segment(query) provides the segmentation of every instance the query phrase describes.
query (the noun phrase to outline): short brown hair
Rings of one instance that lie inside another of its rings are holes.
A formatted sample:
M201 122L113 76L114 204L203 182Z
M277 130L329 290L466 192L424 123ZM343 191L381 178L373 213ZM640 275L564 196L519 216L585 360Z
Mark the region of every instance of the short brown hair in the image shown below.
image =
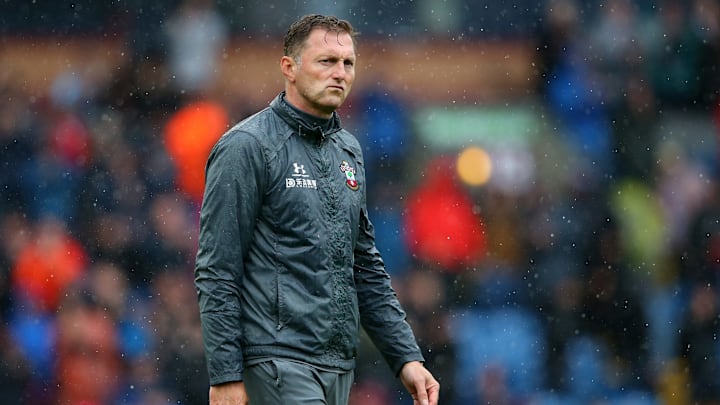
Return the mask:
M316 28L321 28L331 32L345 33L349 34L353 41L353 46L356 46L356 38L358 34L348 21L332 16L315 14L311 15L307 15L292 24L289 28L284 39L284 55L289 56L294 58L298 56L312 30Z

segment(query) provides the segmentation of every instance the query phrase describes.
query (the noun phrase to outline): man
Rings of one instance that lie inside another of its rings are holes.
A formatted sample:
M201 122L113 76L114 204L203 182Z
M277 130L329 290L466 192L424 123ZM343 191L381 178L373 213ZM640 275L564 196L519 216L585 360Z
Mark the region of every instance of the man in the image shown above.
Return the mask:
M418 404L438 404L439 384L423 366L423 359L375 245L373 227L368 218L365 195L365 174L360 146L354 136L342 129L335 110L343 103L351 89L355 74L355 32L348 22L331 16L309 15L294 23L287 32L280 64L286 87L266 108L235 126L218 141L208 159L195 274L211 388L209 395L211 405L347 404L352 381L361 324Z

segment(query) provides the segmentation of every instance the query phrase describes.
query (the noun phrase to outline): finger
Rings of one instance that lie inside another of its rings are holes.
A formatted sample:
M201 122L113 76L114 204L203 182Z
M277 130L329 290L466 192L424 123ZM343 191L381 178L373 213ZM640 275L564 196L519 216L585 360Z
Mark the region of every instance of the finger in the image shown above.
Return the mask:
M428 396L429 404L432 405L437 405L439 402L439 394L440 388L438 383L434 384L428 388Z
M416 381L415 384L415 398L420 405L429 405L429 402L428 393L423 381Z

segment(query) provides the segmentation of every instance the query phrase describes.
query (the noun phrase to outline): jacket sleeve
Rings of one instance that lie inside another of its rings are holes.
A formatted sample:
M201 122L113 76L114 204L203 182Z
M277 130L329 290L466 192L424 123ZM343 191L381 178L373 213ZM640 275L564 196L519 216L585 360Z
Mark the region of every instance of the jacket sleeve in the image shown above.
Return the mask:
M405 363L415 360L425 362L410 326L406 320L406 315L400 304L396 294L390 283L390 277L386 271L381 255L375 245L374 230L368 216L367 209L363 205L361 212L359 237L355 249L355 260L354 271L362 325L375 345L384 357L393 372L397 375Z
M253 137L240 133L230 133L219 140L211 152L206 167L206 186L200 216L200 227L195 269L195 285L197 290L206 360L211 385L232 381L241 381L243 377L242 339L240 294L242 290L244 267L243 260L252 240L252 234L260 205L264 172L264 160L261 148Z

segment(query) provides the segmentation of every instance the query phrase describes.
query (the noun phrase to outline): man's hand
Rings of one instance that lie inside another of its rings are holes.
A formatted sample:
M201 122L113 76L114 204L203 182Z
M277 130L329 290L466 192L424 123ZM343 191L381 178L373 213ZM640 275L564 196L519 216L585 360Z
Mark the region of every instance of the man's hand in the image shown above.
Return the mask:
M419 361L413 361L405 364L400 372L400 378L403 384L411 395L414 401L414 405L438 405L440 385L426 368Z
M244 384L243 382L228 382L221 384L211 386L209 392L209 405L248 405L248 399Z

